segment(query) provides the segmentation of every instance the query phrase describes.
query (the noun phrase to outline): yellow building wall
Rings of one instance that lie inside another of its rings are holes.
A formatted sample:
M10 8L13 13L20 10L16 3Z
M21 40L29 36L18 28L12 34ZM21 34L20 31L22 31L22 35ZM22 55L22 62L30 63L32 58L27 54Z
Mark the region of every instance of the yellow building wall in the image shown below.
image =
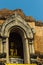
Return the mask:
M35 37L35 50L43 54L43 27L37 26L35 26L35 32L36 30Z
M32 27L30 28L34 28L35 32L34 39L34 45L35 51L36 53L40 53L43 54L43 26L35 26L35 22L28 22L28 24Z

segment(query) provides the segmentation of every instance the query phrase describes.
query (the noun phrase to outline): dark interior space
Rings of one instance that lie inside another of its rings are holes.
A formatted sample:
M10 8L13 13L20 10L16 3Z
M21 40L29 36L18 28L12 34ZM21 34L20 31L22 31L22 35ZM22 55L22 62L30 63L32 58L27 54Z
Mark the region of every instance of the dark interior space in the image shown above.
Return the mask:
M12 52L16 54L13 54L14 57L19 57L23 59L24 55L23 57L23 44L21 35L17 32L19 31L14 32L14 31L10 33L9 40L9 57L11 54L10 49L15 50ZM16 52L15 51L16 49Z

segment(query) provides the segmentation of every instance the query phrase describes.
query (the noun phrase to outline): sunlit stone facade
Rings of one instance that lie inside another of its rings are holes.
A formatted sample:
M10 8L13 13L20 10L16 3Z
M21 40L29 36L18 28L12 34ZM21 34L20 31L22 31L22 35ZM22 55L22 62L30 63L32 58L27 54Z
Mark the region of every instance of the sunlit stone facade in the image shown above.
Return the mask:
M28 64L33 62L30 62L35 60L32 58L36 57L36 61L38 56L39 59L39 55L42 56L43 54L43 23L39 21L37 21L30 16L25 16L23 12L19 9L12 11L6 9L2 9L4 10L0 11L0 61L2 61L3 63L3 61L7 63L27 63Z

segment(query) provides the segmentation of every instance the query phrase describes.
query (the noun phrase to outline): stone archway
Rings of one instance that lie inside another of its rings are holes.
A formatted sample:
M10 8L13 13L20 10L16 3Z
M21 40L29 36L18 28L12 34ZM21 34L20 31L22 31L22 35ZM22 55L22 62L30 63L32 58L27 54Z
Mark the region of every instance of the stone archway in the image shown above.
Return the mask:
M30 59L29 46L28 48L29 44L29 39L32 39L33 38L33 34L31 28L26 22L24 19L23 19L18 15L14 16L16 15L12 15L12 16L8 18L5 22L2 27L1 34L1 36L5 36L6 38L6 46L7 52L6 50L7 56L6 55L7 63L9 63L9 56L8 51L9 53L8 49L9 51L8 46L9 43L8 42L9 35L12 29L14 29L14 27L18 27L18 29L19 29L23 32L24 36L24 40L25 40L23 44L24 50L24 63L30 63ZM21 32L21 34L22 34L22 33Z
M17 63L22 62L20 63L24 63L24 52L23 54L24 50L23 45L24 41L23 43L24 39L24 33L21 29L20 30L18 26L15 27L14 25L14 28L11 29L9 37L9 52L11 48L11 52L13 52L9 54L10 57L14 59L15 56L15 60L12 61L14 62L15 61ZM14 51L15 51L15 52L14 53ZM19 60L19 61L18 62L18 60Z

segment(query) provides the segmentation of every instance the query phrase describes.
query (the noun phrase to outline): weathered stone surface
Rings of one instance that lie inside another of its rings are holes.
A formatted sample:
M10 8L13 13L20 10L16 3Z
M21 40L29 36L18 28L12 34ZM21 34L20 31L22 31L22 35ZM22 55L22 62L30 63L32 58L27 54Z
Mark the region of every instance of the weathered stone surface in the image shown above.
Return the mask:
M43 36L37 36L36 34L35 38L34 42L35 40L34 46L35 44L35 53L43 54Z
M0 19L5 19L11 15L16 13L15 12L24 18L25 17L24 14L21 9L11 10L6 9L2 9L1 11L0 9Z
M25 16L25 20L28 22L35 22L35 19L31 16Z
M25 16L25 15L22 11L21 9L11 10L6 9L2 9L1 11L0 9L0 20L6 20L10 15L15 14L15 12L28 22L35 22L36 27L37 26L43 26L43 23L41 21L37 21L36 23L36 20L31 16ZM0 22L0 24L1 24L1 23Z
M36 21L35 24L37 26L43 26L43 25L42 21Z
M6 19L11 15L15 14L15 12L21 16L28 24L29 26L30 24L30 27L35 29L36 32L35 35L34 39L35 37L34 42L35 47L34 45L35 51L35 52L40 53L42 53L43 55L43 23L41 21L37 21L33 18L30 16L25 16L25 15L22 11L21 9L11 10L6 9L2 9L1 11L0 9L0 25L3 25L3 21L4 23Z

